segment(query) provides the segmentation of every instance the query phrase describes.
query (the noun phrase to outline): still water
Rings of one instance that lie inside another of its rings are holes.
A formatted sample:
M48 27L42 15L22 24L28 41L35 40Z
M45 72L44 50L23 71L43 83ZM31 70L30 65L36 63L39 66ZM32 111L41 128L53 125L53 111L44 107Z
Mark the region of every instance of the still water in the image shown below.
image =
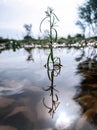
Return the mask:
M62 66L57 74L53 75L53 81L49 79L48 75L48 71L46 67L44 67L49 53L49 49L41 49L35 48L29 51L24 49L20 49L15 52L9 50L3 51L0 55L0 130L95 130L97 129L96 125L97 121L97 91L97 80L96 82L97 77L94 72L93 68L89 70L87 67L82 67L88 63L84 60L89 56L91 56L92 52L86 49L86 55L84 50L68 49L60 48L54 49L54 56L60 57ZM96 69L97 68L96 63L92 62ZM51 91L50 89L53 83L54 88ZM81 59L83 54L85 58ZM96 55L96 49L95 52ZM86 69L86 71L83 70Z

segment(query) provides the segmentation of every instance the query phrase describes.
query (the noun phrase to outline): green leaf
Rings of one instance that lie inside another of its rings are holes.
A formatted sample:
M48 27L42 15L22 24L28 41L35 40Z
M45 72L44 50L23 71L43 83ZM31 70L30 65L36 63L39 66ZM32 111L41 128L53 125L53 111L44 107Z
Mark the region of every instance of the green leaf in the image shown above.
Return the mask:
M46 19L49 17L46 17L41 21L39 29L41 33L41 28L42 24L45 20Z
M58 22L59 20L55 13L53 13L53 14L57 20Z

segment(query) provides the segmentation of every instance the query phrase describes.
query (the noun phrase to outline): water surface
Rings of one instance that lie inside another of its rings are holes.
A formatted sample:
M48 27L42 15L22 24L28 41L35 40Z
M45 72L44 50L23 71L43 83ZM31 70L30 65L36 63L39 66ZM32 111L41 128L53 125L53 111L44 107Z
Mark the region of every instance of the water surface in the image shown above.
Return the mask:
M85 110L83 110L82 97L87 96L82 94L84 93L82 87L82 82L86 79L83 75L82 69L77 69L80 63L75 60L82 52L81 50L69 49L60 48L54 49L54 56L60 57L62 66L59 74L53 78L53 85L56 87L53 91L53 95L48 89L52 82L49 78L47 74L47 68L44 67L49 53L49 49L40 49L34 48L29 52L24 49L20 49L15 52L9 50L3 51L0 55L0 129L5 130L68 130L66 129L73 130L91 130L95 129L94 124L88 121L88 117L84 114ZM56 105L52 100L53 97L56 102ZM89 98L91 101L95 99ZM85 99L86 104L87 100ZM95 101L96 103L96 98Z

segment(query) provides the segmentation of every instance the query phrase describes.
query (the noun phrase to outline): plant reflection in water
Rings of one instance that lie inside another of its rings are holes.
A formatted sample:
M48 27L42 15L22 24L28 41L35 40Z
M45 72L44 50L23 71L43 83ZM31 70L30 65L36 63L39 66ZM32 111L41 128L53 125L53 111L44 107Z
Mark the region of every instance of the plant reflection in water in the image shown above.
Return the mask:
M46 105L45 100L45 98L43 98L43 103L45 107L49 110L48 113L53 117L54 114L56 110L60 103L59 100L58 95L57 96L56 91L58 93L58 90L54 88L57 86L54 84L54 77L56 77L60 74L61 68L62 64L61 66L61 61L59 57L55 57L53 61L55 62L51 62L49 58L50 58L48 55L48 58L47 65L44 66L47 68L47 72L49 80L50 80L51 84L47 89L42 89L45 91L49 91L50 92L51 102L51 106Z

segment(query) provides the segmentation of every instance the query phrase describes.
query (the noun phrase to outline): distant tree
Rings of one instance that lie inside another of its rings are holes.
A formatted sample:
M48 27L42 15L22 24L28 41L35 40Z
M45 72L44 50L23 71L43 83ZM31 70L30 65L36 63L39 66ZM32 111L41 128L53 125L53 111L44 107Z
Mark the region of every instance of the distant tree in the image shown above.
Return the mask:
M25 29L27 34L24 36L24 40L25 39L33 38L31 36L32 24L27 25L29 24L25 24L24 27Z
M82 34L78 33L74 36L77 38L83 38L84 36Z
M76 23L76 25L77 25L81 28L83 37L85 37L85 34L86 26L83 22L78 20Z
M0 40L2 40L4 38L0 36Z
M79 6L78 10L79 20L77 21L77 25L81 25L79 26L82 27L83 31L86 27L87 28L89 29L89 36L91 34L91 30L94 34L95 36L97 33L97 0L87 0L83 5Z
M47 30L44 30L44 34L43 35L44 39L49 39L49 30L45 29Z
M70 35L68 35L67 38L70 39L73 37Z

